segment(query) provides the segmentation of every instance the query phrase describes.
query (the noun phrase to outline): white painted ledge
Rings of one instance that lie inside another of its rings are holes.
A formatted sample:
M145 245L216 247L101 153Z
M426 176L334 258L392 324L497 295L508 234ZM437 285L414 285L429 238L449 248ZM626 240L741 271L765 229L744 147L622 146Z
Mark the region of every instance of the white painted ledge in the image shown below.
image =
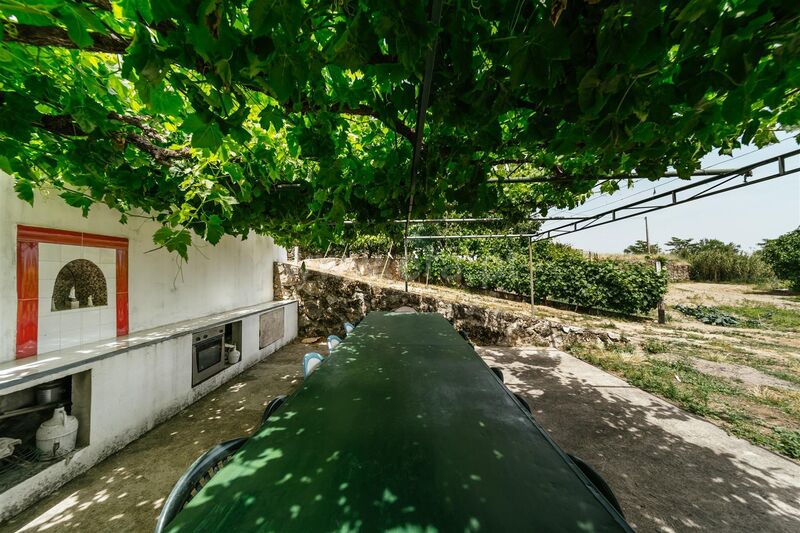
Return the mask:
M81 366L131 350L164 341L218 325L228 323L244 317L293 304L296 300L279 300L236 309L199 318L174 323L133 333L126 336L103 340L6 362L0 364L0 392L7 393L21 384L40 379L52 374L60 373L68 369Z

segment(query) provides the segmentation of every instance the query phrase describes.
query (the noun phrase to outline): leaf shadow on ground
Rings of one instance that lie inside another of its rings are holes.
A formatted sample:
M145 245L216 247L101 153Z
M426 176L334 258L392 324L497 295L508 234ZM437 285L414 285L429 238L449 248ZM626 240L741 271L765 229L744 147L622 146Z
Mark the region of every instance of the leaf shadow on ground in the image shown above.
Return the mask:
M562 357L571 357L552 349L508 348L486 348L480 350L487 363L501 367L510 389L523 395L531 405L534 417L546 428L561 447L590 463L609 483L620 501L629 523L639 531L685 531L693 529L715 531L800 531L800 467L788 460L764 451L775 460L767 460L768 466L756 466L750 454L736 455L720 451L715 442L699 435L691 441L683 437L692 423L707 423L596 369L602 376L599 382L585 380L559 368ZM635 403L621 393L624 388L639 392ZM712 428L724 438L733 439L717 428Z

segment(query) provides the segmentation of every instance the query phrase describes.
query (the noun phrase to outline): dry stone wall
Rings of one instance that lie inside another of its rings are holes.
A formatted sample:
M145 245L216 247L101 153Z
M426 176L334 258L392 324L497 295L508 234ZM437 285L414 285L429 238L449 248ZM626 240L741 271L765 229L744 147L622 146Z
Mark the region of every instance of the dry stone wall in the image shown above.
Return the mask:
M370 311L379 310L388 311L403 306L410 306L422 312L438 312L452 322L456 328L465 331L476 344L504 346L525 345L552 346L558 348L577 342L601 344L628 342L617 333L590 330L470 304L448 301L391 288L377 286L329 273L308 269L303 265L276 263L274 270L274 293L276 299L296 299L299 303L298 315L300 336L326 336L332 334L343 336L343 322L356 322Z

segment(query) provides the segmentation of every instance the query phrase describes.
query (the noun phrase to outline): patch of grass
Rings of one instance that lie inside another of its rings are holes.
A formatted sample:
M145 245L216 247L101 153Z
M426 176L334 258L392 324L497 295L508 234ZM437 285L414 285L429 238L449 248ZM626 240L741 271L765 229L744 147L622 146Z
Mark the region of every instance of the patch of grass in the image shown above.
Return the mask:
M771 368L765 365L761 365L757 366L754 365L753 367L767 374L780 379L796 384L800 384L800 377L797 373L789 372L785 370Z
M745 319L741 325L744 327L751 327L765 329L772 329L784 331L800 331L800 310L785 308L769 304L764 304L752 302L748 302L747 304L734 306L720 306L720 309L726 312Z
M727 411L725 428L732 434L756 444L795 459L800 459L800 431L779 426L774 427L764 426L759 420L748 415L744 411Z
M665 342L655 339L648 339L642 343L642 347L644 351L650 354L655 354L664 353L669 350L669 343Z
M582 344L573 344L567 348L574 356L621 377L633 385L670 400L690 412L716 420L730 433L793 458L800 459L800 430L786 426L800 426L800 393L769 387L761 387L751 392L731 380L706 374L694 368L687 357L677 360L665 360L653 358L638 359L618 349L610 350Z
M634 351L634 346L629 343L619 342L621 343L614 343L609 345L608 350L614 353L621 354L632 354Z
M591 346L577 344L570 347L570 352L584 360L622 377L632 384L649 392L653 392L678 403L689 411L700 414L709 414L709 394L715 392L729 394L739 394L741 389L727 380L701 373L692 367L688 360L666 361L655 359L647 359L641 362L628 361L617 352L599 349Z

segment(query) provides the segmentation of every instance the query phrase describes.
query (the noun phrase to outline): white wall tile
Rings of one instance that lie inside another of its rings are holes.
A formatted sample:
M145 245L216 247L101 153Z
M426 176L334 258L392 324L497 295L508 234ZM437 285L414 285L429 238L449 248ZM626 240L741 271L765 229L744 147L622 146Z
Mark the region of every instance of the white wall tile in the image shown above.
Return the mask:
M60 319L57 314L50 313L46 316L39 318L37 330L40 338L44 335L52 337L54 336L58 337L60 333Z
M99 267L107 281L110 277L115 277L116 273L116 269L115 264L111 264L105 263L107 264L100 264Z
M80 331L82 323L82 317L80 311L75 310L59 311L58 313L60 320L60 326L62 337L75 332L80 336Z
M40 321L43 317L48 316L52 313L51 308L52 302L52 298L38 298L38 316Z
M62 326L62 332L60 340L60 349L63 349L80 345L81 343L81 333L80 328L76 329L69 329L65 330Z
M101 323L100 330L100 339L112 339L116 337L116 322L114 321L112 322Z
M49 280L54 281L56 278L58 273L61 269L64 263L52 261L39 261L39 280Z
M101 249L94 247L82 247L83 258L92 262L96 265L100 263L100 257Z
M88 328L81 329L81 344L85 344L98 341L101 338L99 325L95 325Z
M54 280L49 279L45 280L40 278L39 282L38 293L39 298L51 298L53 294L54 286ZM48 310L50 307L48 305Z
M41 354L58 350L60 349L60 336L56 334L52 336L45 336L39 339L37 343L37 353Z
M73 260L82 258L83 254L83 250L81 246L69 245L62 245L61 252L61 261L63 265Z
M100 310L91 308L85 308L80 311L81 319L81 327L83 328L94 327L99 330L100 320Z
M39 261L52 261L59 262L61 259L61 245L55 244L45 243L41 243L38 245L39 253Z
M99 255L100 253L99 261L101 265L109 264L114 265L116 264L116 249L104 248L102 249L98 249L100 250Z
M100 321L101 327L110 324L116 325L116 309L114 305L111 305L100 308Z

